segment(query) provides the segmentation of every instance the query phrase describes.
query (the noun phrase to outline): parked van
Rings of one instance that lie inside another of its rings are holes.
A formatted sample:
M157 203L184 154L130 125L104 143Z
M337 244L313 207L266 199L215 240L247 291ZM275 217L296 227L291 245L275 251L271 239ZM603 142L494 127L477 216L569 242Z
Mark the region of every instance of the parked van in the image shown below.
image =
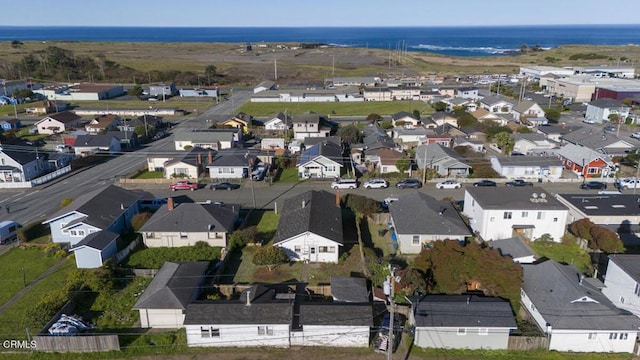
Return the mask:
M358 187L358 184L356 179L339 179L337 180L330 185L334 189L354 189Z
M17 222L13 221L2 221L0 224L0 245L4 245L17 240L17 231L21 226Z

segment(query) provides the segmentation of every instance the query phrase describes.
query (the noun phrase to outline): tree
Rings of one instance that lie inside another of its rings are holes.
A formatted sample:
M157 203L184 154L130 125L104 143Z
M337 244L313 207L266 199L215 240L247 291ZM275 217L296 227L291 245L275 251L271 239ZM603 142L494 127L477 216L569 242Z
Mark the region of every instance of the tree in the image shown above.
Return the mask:
M374 113L372 113L368 115L366 119L367 121L371 121L373 122L383 120L383 117L381 115Z
M620 117L618 114L613 113L609 115L608 118L610 122L615 124L619 123Z
M345 126L341 126L338 130L336 134L338 136L345 142L350 144L353 143L362 143L363 135L356 125L350 124Z
M384 129L385 130L393 128L393 124L391 120L382 120L384 121L380 121L379 124L380 128Z
M514 147L515 143L515 141L508 132L501 132L497 134L496 133L495 139L496 145L502 149L503 154L507 155L511 153Z
M418 109L414 109L413 112L414 117L419 120L420 120L421 113L420 112Z
M139 85L134 85L133 87L128 90L128 95L138 97L136 98L141 98L141 97L143 94L143 88Z
M558 109L550 108L546 108L544 109L546 118L549 120L556 122L561 118L561 113Z
M437 111L446 111L447 107L447 104L441 101L439 101L434 104L434 109Z
M347 208L349 208L358 214L364 217L368 217L372 214L382 212L382 209L379 202L373 199L369 198L365 196L354 194L347 194L345 197L344 203Z
M14 97L22 99L27 98L33 98L35 94L33 92L31 89L15 89L12 94L13 96Z
M282 248L275 246L265 246L255 250L257 251L253 254L253 258L252 260L253 264L260 266L266 266L269 272L273 271L278 265L286 263L288 261L288 257Z
M397 168L400 173L404 173L408 170L409 170L411 164L411 160L403 156L402 158L398 159L395 163L396 168Z
M206 66L204 71L205 75L210 76L212 77L217 75L217 69L215 65L209 65L207 66Z

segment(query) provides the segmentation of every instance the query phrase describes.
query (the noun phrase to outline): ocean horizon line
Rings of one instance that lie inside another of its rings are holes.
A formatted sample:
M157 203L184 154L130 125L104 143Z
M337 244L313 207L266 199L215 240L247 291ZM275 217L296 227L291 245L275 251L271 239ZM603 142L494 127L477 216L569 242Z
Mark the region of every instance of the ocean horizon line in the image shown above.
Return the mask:
M522 28L543 27L547 28L568 27L640 27L640 24L514 24L512 25L504 24L502 25L440 25L436 26L420 25L378 25L374 26L368 25L341 25L319 26L300 26L296 25L288 26L188 26L130 25L0 25L0 28L29 28L33 29L44 28L123 28L162 29L229 29L289 29L293 28L310 29L338 29L342 28L347 29L351 28L356 29L378 29L382 28L403 29L437 29L441 28L448 29L456 28L460 29L471 28Z

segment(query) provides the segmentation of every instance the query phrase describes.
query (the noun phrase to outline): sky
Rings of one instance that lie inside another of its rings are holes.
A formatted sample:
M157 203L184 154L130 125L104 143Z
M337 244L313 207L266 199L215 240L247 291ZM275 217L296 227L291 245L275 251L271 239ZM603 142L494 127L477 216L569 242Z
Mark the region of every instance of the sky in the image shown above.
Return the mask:
M110 0L106 1L86 0L29 0L27 8L24 1L5 1L2 5L2 18L0 26L132 26L193 27L294 27L317 26L467 26L528 25L619 24L639 24L640 0L537 0L533 1L517 0L453 0L445 1L423 0L181 0Z

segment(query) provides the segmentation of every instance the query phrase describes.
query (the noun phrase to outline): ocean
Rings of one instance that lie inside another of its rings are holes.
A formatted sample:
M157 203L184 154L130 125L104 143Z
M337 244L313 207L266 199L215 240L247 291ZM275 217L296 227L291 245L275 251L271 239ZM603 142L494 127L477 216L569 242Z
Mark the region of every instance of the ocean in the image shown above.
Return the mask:
M523 43L531 47L538 45L545 49L570 44L617 45L640 44L640 25L565 25L563 26L498 26L466 27L269 27L76 27L16 27L0 26L0 41L99 41L122 42L212 42L235 43L288 42L322 43L336 46L353 47L364 47L394 50L404 48L410 51L421 51L453 56L492 56L508 54L519 50Z

